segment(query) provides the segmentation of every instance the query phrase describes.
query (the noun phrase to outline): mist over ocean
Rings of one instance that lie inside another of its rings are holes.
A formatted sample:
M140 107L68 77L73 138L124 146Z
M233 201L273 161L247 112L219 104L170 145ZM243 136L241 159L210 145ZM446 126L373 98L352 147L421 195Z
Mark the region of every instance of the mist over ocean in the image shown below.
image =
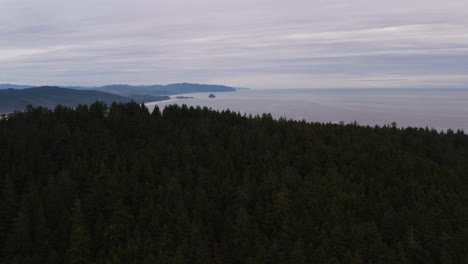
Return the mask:
M171 104L185 104L189 106L206 106L218 110L228 109L248 114L254 114L271 113L275 118L284 117L288 119L303 120L317 122L343 122L348 123L356 121L362 125L384 125L396 122L399 127L427 127L439 130L456 129L468 130L468 89L288 89L262 90L243 90L236 92L216 93L216 98L212 99L208 98L209 93L186 94L192 99L173 99L168 101L147 103L148 108L152 110L156 104L161 108Z

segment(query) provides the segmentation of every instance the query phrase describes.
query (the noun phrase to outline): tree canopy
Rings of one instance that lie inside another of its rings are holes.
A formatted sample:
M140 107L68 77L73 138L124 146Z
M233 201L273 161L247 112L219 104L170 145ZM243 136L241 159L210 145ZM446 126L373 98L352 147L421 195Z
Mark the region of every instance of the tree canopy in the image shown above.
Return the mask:
M360 126L356 124L325 124L273 119L271 115L247 116L229 111L216 112L207 108L168 105L162 112L157 107L151 114L145 106L133 102L106 104L98 102L73 108L58 106L53 110L40 107L30 107L0 120L0 263L246 263L468 263L468 136L461 131L440 132L421 128L399 128L395 125L380 127Z

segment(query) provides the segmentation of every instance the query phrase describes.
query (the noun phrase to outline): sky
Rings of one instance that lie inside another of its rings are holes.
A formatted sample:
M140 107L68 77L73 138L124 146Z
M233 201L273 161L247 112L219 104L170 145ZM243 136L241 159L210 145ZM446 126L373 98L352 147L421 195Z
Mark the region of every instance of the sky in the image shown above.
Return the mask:
M91 86L122 83L133 84L164 84L178 82L208 83L253 88L468 88L468 0L228 0L40 0L0 0L0 83L47 85L70 85Z

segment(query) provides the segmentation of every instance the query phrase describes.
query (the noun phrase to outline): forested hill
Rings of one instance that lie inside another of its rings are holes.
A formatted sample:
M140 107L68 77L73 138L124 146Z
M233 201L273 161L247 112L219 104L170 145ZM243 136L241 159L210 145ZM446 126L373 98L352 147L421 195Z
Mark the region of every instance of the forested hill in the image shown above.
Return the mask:
M28 105L54 107L59 104L66 106L75 106L79 104L90 104L96 101L101 101L109 103L116 102L128 102L132 100L148 102L146 101L156 101L170 99L166 96L161 96L157 97L153 96L135 96L125 97L118 95L100 91L90 90L82 90L62 88L60 87L45 86L43 87L39 87L23 89L4 89L0 90L0 113L11 112L18 110L23 110Z
M17 110L23 110L28 105L55 107L55 105L61 104L67 106L74 106L80 104L89 104L98 100L110 103L114 101L121 102L127 102L131 99L120 96L99 91L86 91L47 86L41 87L23 89L8 89L0 90L0 112L11 112Z
M158 108L151 114L144 106L134 103L105 105L98 103L73 109L60 106L53 111L42 108L30 108L0 121L0 233L1 263L295 263L468 263L468 137L462 132L449 131L445 133L425 129L388 127L362 127L354 124L344 125L311 123L271 119L270 115L247 117L228 111L219 113L206 109L169 106L161 113Z

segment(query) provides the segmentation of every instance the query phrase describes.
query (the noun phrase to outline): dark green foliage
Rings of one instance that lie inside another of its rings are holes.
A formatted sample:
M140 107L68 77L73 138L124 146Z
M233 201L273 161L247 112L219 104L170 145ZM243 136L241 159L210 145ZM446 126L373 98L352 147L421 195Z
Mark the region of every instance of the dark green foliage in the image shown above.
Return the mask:
M74 109L59 106L52 110L29 107L24 113L18 112L0 121L0 242L1 248L0 263L289 263L468 263L468 138L462 131L441 133L426 129L387 127L362 127L355 124L339 125L275 120L269 114L249 118L229 111L217 112L208 109L171 106L150 113L145 106L135 103L105 105L100 102L90 106L80 105Z
M79 199L77 199L72 210L71 223L71 227L70 240L67 252L65 258L65 263L76 264L85 264L91 262L91 254L90 249L91 245L91 241L87 225L83 214L81 210L81 203Z

